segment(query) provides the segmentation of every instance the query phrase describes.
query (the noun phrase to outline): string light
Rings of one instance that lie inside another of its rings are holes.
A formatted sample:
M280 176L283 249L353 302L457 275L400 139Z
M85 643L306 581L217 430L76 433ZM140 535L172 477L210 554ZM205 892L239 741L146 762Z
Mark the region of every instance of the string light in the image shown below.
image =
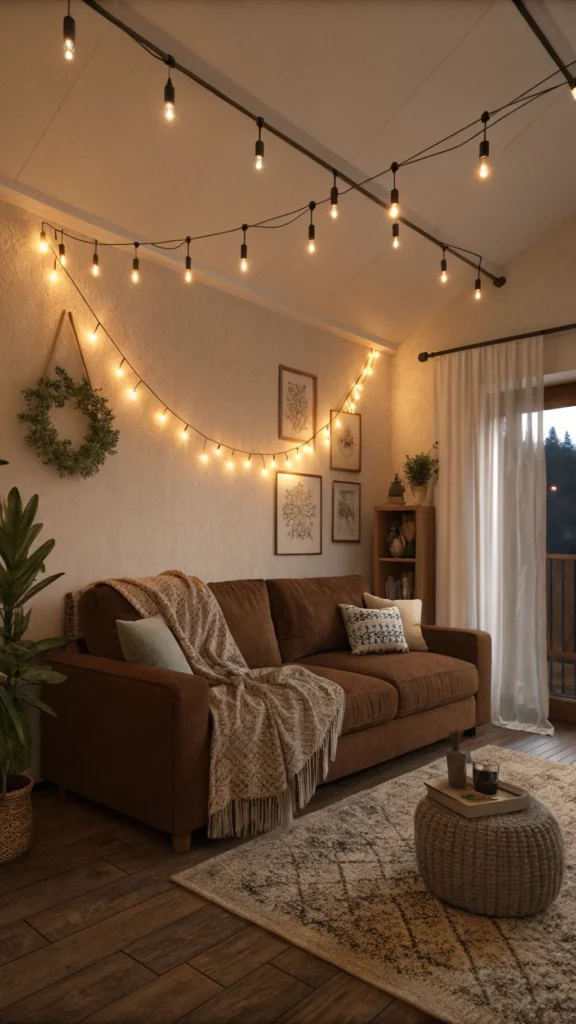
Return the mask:
M97 334L98 330L101 326L99 322L97 322L96 326L93 331L87 332L87 337L89 341L93 343L98 340Z
M276 455L274 453L271 460L271 467L274 471L277 467Z
M244 468L246 469L250 469L251 467L251 454L249 454L247 458L244 462Z
M290 468L291 464L291 461L287 452L285 455L286 464L286 468Z
M327 425L324 431L324 442L327 447L330 443L330 427L328 426Z
M182 440L188 441L190 437L188 433L189 426L187 423L184 428L181 432L180 435Z
M301 459L300 448L297 448L295 455L295 459L296 461L300 461Z
M476 300L480 300L482 296L481 289L482 285L480 276L475 280L475 291L474 295Z
M68 12L65 16L63 22L63 48L64 56L67 61L73 61L75 54L75 20L70 14L70 0L68 0Z
M335 424L337 428L341 428L341 420L338 418L336 418Z
M243 223L242 227L243 237L243 241L241 245L240 264L240 268L242 272L246 272L248 269L248 249L246 239L247 235L248 225Z
M234 460L235 450L232 450L231 456L229 458L226 463L226 466L228 470L233 470L234 468Z
M174 58L169 56L167 62L169 70L168 77L164 90L164 109L165 117L168 121L172 121L175 116L175 88L171 79L171 70L174 65Z
M205 438L204 443L203 450L200 456L201 461L206 462L208 462L209 457L207 452L206 451L207 438Z
M333 219L337 219L338 215L338 210L339 194L337 184L337 175L335 169L333 172L334 180L330 195L330 215Z
M313 212L316 206L316 202L312 201L309 203L310 217L310 223L308 229L308 243L307 248L308 252L312 254L316 251L315 236L315 226L313 220Z
M215 454L216 456L221 457L222 455L222 450L221 445L222 444L218 443Z
M130 398L133 400L137 398L137 390L140 385L143 382L139 379L137 383L128 393Z
M43 228L40 233L40 238L38 248L41 253L47 253L49 248L46 233Z
M132 271L131 278L133 283L138 283L140 275L139 272L139 262L138 253L139 243L134 241L134 253L135 253L132 264Z
M308 442L304 447L304 451L308 454L312 454L314 450L312 445Z
M262 464L261 475L263 476L267 476L268 474L268 468L267 468L265 460L264 455L261 456L263 465Z
M392 246L394 249L398 249L400 244L399 237L400 226L398 222L397 222L392 225L392 238L393 236Z
M159 422L164 423L167 421L167 416L168 408L166 407L165 406L163 412L157 414L157 419L158 417Z
M185 282L190 283L193 279L191 264L190 247L191 237L187 235L186 239L187 247L187 254L185 260L185 274L184 276Z
M57 261L55 257L53 267L53 268L49 275L49 279L52 283L56 283L58 280Z
M482 115L481 119L483 123L483 138L480 143L479 148L479 159L478 176L482 179L488 178L490 174L490 167L488 160L490 149L487 137L487 125L490 115L486 110Z
M65 245L63 241L63 229L61 232L61 240L58 246L58 255L59 261L62 266L66 266L67 261L66 254L66 250Z
M440 280L444 285L448 280L447 265L446 254L446 249L444 246L442 249L443 255L441 261L441 265Z
M259 171L263 168L264 156L264 143L261 137L262 129L264 125L264 120L262 117L258 117L257 121L258 131L258 139L255 145L255 169Z
M119 365L116 370L116 374L118 377L122 377L125 373L124 368L124 364L126 361L124 357L123 356Z
M388 212L390 217L395 220L399 217L400 213L399 202L399 193L396 187L396 173L399 167L398 163L394 162L391 165L393 177L393 187L390 194L390 206Z
M95 249L92 260L92 272L93 276L97 277L100 273L99 260L97 249L98 243L95 239Z

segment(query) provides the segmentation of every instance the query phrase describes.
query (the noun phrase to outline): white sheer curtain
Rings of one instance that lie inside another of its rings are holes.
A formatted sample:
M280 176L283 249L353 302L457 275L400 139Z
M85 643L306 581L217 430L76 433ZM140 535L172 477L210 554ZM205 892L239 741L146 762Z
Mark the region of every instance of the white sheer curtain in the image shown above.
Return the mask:
M438 527L437 616L438 624L482 629L491 633L493 644L492 710L494 723L528 731L549 733L546 643L546 493L543 428L543 343L541 337L455 353L435 360L435 409L440 468L436 497Z

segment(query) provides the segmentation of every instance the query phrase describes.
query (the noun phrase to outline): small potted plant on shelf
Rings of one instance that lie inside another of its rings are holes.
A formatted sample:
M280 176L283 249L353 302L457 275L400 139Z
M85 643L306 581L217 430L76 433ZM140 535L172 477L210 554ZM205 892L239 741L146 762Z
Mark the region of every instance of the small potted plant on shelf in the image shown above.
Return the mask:
M448 751L447 756L448 781L451 787L462 790L466 788L466 769L467 757L465 752L461 749L462 737L463 735L461 731L453 731L448 735L452 744L452 749Z
M410 485L415 504L422 504L425 500L430 482L438 474L439 460L435 453L438 447L438 442L435 442L427 453L422 452L411 456L406 456L404 467L405 476Z
M24 852L33 842L33 826L31 800L32 778L27 773L31 758L31 741L27 710L33 708L51 714L55 712L35 693L38 683L61 683L67 678L41 662L47 652L66 646L67 638L61 637L36 641L27 641L22 639L29 625L32 610L24 611L25 603L64 574L58 573L36 582L38 575L44 571L44 563L56 543L48 539L32 552L31 548L43 525L35 522L39 496L33 496L24 508L18 489L12 488L5 502L0 502L0 826L0 862L10 860Z

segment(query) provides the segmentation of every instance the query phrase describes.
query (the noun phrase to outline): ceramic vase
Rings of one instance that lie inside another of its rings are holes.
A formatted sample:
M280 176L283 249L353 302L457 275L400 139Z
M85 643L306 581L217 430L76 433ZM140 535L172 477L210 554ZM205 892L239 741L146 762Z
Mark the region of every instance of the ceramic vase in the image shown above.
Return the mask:
M421 486L411 486L411 491L414 501L414 505L421 505L425 500L427 495L428 489L428 485Z

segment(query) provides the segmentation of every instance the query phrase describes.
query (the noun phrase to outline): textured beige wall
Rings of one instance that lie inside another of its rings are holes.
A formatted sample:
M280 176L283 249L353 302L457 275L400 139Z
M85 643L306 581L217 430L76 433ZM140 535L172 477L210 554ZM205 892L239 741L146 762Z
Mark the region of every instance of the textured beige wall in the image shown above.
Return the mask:
M62 593L108 575L140 575L178 566L209 581L247 577L324 575L363 571L370 575L371 509L386 494L390 478L389 441L389 387L391 359L382 354L362 400L363 470L357 478L362 482L363 538L361 545L331 543L331 479L344 476L330 471L328 449L320 442L317 455L304 457L302 470L323 475L323 555L280 558L274 555L274 481L262 479L256 465L249 474L238 467L230 478L214 458L206 468L199 460L199 442L180 442L174 422L161 429L154 419L159 404L140 388L137 403L125 397L131 378L118 379L113 372L119 361L106 340L86 353L94 385L103 389L116 414L121 434L118 452L93 479L61 479L24 446L25 426L15 418L22 405L20 392L41 374L61 308L72 309L83 335L93 324L69 283L48 284L47 259L36 252L38 222L16 207L0 203L0 383L0 455L12 463L0 471L1 492L15 483L25 497L38 491L46 536L56 537L57 546L49 561L49 572L63 570L67 575L37 599L33 620L34 636L61 629ZM219 436L239 446L271 450L288 446L277 438L278 364L285 364L318 374L318 422L325 422L329 408L343 397L367 356L366 349L198 283L186 289L178 274L142 258L140 285L130 283L131 255L102 251L99 283L89 274L90 250L71 244L70 266L103 321L141 372L167 401L211 436ZM58 360L78 374L73 350L63 347ZM58 422L80 438L82 425L59 413Z
M453 347L559 324L576 322L576 218L572 218L554 229L535 246L522 253L507 269L508 284L500 291L484 281L482 301L476 302L473 293L474 272L471 270L470 291L462 295L439 316L432 320L401 345L393 361L392 382L392 469L401 472L406 454L428 449L434 440L432 391L433 361L419 363L417 358L419 351L430 351ZM552 373L576 369L576 333L548 337L545 342L545 372Z

